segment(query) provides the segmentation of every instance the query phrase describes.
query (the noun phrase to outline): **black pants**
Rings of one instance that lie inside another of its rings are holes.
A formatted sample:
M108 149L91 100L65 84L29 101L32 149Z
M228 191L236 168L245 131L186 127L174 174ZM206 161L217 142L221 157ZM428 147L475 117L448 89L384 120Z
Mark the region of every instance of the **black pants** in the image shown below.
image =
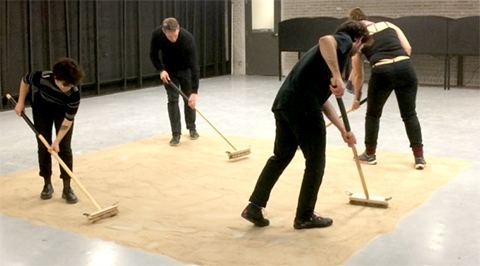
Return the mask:
M57 134L65 117L65 111L62 107L46 102L40 97L36 97L32 106L32 110L35 128L45 138L49 144L52 144L52 129L54 124ZM43 143L37 138L38 154L39 167L40 167L39 175L45 178L51 177L52 173L52 166L51 155ZM71 143L73 128L73 123L72 126L59 144L60 149L59 156L69 168L73 172L73 158L72 154ZM60 167L61 174L59 178L66 179L70 179L70 177L64 169Z
M365 145L370 146L377 145L378 134L379 130L380 118L385 104L392 91L395 91L399 109L410 143L410 147L422 146L422 136L420 124L416 112L416 98L418 87L418 80L411 60L404 60L399 62L378 66L373 68L369 83L365 129Z
M254 190L250 198L251 202L262 207L266 207L271 191L280 176L293 158L297 150L299 144L306 161L304 174L300 192L296 214L296 218L308 219L314 212L318 192L323 178L325 164L326 134L325 124L322 113L312 114L305 114L288 111L275 111L276 127L276 134L274 148L274 155L269 158L257 182Z
M179 105L179 100L180 94L173 88L169 85L165 83L165 88L167 92L168 100L168 110L172 133L174 135L181 135L181 117ZM169 73L172 82L173 82L177 85L188 98L191 94L191 74L190 70L182 70ZM188 101L184 99L184 108L185 120L187 129L192 130L196 130L195 120L196 122L196 110L188 106Z

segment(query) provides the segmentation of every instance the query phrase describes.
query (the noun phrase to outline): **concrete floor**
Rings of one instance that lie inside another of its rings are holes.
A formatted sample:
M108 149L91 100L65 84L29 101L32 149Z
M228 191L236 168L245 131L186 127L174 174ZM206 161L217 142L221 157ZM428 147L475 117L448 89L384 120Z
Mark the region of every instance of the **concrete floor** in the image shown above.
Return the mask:
M425 154L431 156L473 160L474 164L447 185L438 189L436 193L419 208L401 221L393 232L380 236L357 251L346 265L480 265L480 214L478 206L480 199L480 138L480 90L453 88L447 91L440 87L421 87L418 94L417 109L424 136ZM27 220L9 217L0 213L0 265L186 265L167 257L121 246L113 242L87 238L79 234L46 226L33 225ZM170 132L166 106L166 93L161 86L83 99L76 119L72 145L75 157L95 152L110 147ZM219 129L223 134L268 138L274 139L274 120L270 108L277 91L281 84L277 77L241 76L224 76L201 80L198 107ZM37 167L35 137L23 120L10 111L0 112L0 176ZM381 124L378 150L410 154L409 145L393 93L385 108ZM358 149L362 153L364 115L365 107L349 114L351 126L359 141ZM328 131L327 141L329 145L345 145L336 129L332 127ZM215 132L199 115L196 126L200 132ZM346 107L350 109L351 95L345 94L344 99ZM44 182L39 178L37 184L39 195ZM27 108L26 112L31 118L31 109ZM431 175L424 178L436 178Z

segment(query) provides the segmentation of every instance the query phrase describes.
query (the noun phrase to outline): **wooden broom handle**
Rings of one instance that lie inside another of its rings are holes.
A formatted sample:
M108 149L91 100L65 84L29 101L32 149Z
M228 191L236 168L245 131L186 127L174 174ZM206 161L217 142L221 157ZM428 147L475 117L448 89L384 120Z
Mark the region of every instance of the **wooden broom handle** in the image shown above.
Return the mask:
M103 210L100 206L80 182L69 168L58 155L54 150L52 150L50 145L47 141L36 129L34 125L31 121L25 114L22 110L21 115L22 117L27 123L41 141L46 147L51 155L53 155L61 166L80 188L95 206L98 210ZM10 94L7 94L6 97L15 105L18 103L12 98Z
M195 105L195 108L194 108L214 129L234 150L237 151L236 147L215 127L200 111ZM184 99L188 102L188 97L177 87L173 81L172 81L167 84L171 86L180 94L181 94Z
M355 161L356 163L357 169L359 173L362 185L366 199L369 199L369 195L367 187L361 166L358 158L358 154L355 145L351 146L353 152ZM347 115L343 101L341 97L337 97L336 99L339 106L339 108L342 114L342 117L347 134L351 132L351 130ZM336 86L334 79L332 77L331 82L332 86Z

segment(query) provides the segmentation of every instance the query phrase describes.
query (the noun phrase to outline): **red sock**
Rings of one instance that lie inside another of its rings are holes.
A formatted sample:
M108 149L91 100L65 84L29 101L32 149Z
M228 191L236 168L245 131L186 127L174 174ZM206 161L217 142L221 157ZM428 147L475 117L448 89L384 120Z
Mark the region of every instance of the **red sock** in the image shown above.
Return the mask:
M423 156L423 145L419 146L416 146L412 147L412 150L414 154L415 158L419 157L423 158L424 154Z
M374 155L376 151L376 145L366 145L366 148L365 153L370 156L370 155Z

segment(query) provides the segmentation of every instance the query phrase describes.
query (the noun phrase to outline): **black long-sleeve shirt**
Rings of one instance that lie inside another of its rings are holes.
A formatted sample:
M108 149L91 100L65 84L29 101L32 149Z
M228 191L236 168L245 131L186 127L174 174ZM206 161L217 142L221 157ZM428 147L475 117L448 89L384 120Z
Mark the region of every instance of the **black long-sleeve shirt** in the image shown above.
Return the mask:
M178 38L175 43L170 42L162 30L161 26L154 30L151 41L150 54L150 58L155 68L160 72L164 70L170 73L173 73L178 70L182 70L191 69L192 93L197 93L199 85L199 69L198 58L196 49L195 40L192 34L183 28L180 28Z

